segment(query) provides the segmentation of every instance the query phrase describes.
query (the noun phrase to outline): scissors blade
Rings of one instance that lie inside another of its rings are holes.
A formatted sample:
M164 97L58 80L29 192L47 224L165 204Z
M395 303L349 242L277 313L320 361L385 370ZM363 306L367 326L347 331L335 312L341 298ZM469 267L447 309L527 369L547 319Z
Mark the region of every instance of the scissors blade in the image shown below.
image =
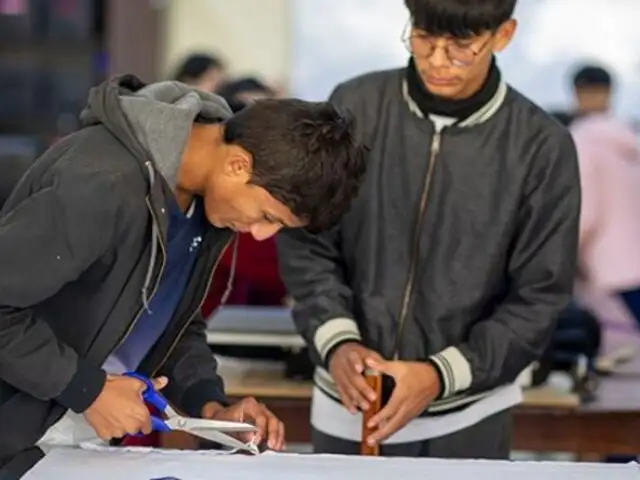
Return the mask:
M251 454L256 455L260 453L256 445L251 442L247 443L219 431L208 429L195 428L187 431L190 433L200 437L220 444L230 448L251 453Z
M248 432L255 432L258 430L256 426L248 423L227 421L223 421L207 419L202 419L178 416L174 416L169 418L166 422L171 428L191 431L195 429L214 430L221 432L235 433Z

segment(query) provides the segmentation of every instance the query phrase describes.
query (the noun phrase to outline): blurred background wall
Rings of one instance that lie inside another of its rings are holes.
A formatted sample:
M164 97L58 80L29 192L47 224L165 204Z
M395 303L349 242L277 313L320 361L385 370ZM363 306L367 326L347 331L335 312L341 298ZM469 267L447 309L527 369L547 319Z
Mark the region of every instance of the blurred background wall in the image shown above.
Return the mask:
M283 83L287 82L291 66L291 46L292 42L291 15L291 0L190 0L184 1L166 0L162 2L164 18L162 42L165 48L161 56L160 73L168 74L182 57L193 51L212 51L228 61L229 73L233 75L258 75L270 82Z
M195 52L211 54L223 63L225 79L251 76L274 88L279 93L317 100L324 99L338 82L361 72L404 65L408 58L399 38L408 19L403 0L0 0L0 149L23 148L25 144L43 145L77 128L77 115L84 103L89 88L114 73L133 72L148 82L172 76L185 56ZM614 104L616 113L634 123L640 107L640 31L636 26L640 13L640 2L633 0L520 0L516 15L521 24L513 44L498 59L508 81L544 107L555 110L570 109L573 101L570 78L577 64L588 62L601 64L616 77Z

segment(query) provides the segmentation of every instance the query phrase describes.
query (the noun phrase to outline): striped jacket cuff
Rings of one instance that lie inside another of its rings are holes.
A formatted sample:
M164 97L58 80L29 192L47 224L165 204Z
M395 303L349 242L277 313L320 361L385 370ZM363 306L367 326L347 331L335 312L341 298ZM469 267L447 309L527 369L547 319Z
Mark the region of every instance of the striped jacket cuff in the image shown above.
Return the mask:
M441 381L441 398L447 398L459 392L466 390L471 386L472 380L472 373L470 364L457 347L449 347L430 357L429 359L436 369Z
M338 344L350 340L361 341L361 335L357 324L353 319L345 318L334 318L323 323L316 331L314 338L314 346L320 355L323 362L326 362L327 354Z

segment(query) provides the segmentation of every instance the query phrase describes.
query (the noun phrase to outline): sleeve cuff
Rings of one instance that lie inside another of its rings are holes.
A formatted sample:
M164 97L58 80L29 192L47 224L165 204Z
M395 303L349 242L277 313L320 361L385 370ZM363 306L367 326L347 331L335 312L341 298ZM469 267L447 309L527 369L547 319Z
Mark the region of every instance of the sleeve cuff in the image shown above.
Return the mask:
M194 384L185 390L180 403L181 410L186 414L192 417L197 418L202 416L202 409L204 405L210 402L216 402L226 407L230 405L228 399L220 382L213 380L203 380Z
M96 367L81 359L78 359L77 368L71 380L62 392L56 398L57 402L77 413L82 413L90 407L101 393L106 381L106 371Z
M321 357L322 361L326 363L329 353L337 346L348 341L355 341L359 342L362 340L358 326L353 319L345 318L334 318L321 325L316 331L314 338L314 345Z
M472 373L470 364L457 347L449 347L429 358L430 363L434 366L441 382L441 389L440 398L446 398L451 396L458 392L466 390L471 386L472 380Z

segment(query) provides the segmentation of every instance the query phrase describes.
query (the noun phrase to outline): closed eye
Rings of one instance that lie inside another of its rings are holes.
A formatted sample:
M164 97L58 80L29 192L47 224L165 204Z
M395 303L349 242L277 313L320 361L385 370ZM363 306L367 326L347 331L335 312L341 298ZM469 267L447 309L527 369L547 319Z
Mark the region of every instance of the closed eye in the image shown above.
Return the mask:
M284 223L280 220L273 217L269 214L264 214L264 219L269 223L273 224L277 224L284 225Z

